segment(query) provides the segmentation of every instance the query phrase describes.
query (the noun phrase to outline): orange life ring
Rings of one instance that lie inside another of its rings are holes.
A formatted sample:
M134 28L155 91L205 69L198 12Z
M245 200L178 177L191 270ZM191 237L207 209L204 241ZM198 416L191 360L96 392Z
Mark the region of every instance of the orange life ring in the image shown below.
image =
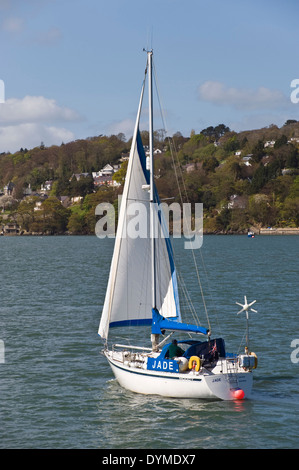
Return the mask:
M197 356L192 356L191 358L190 356L189 363L189 369L193 369L194 367L194 361L196 365L195 366L195 371L199 371L201 364L200 358Z

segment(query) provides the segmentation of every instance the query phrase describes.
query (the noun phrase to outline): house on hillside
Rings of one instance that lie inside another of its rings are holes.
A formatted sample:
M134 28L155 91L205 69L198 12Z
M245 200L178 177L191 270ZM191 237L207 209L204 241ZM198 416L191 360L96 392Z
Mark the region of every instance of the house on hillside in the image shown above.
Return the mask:
M110 175L112 176L114 172L114 169L112 165L108 164L107 163L101 171L101 176L110 176Z
M154 149L153 152L154 155L162 154L163 152L158 148L156 149ZM150 151L148 146L144 146L144 148L146 156L149 156L150 155Z
M183 169L188 173L189 173L196 170L197 168L197 163L189 163L185 165L184 164Z
M104 185L111 186L118 186L121 184L112 179L112 175L103 175L95 178L94 179L94 186L97 188Z
M71 203L74 204L80 203L83 200L83 196L73 196L75 197L71 197Z
M264 148L271 147L269 148L273 148L275 144L276 141L274 140L270 141L266 141L264 145Z
M120 186L118 185L120 184L113 180L113 174L117 172L120 168L120 164L114 164L113 166L110 164L106 164L101 170L96 172L92 172L92 176L94 181L94 186L97 187L105 185L112 186Z
M92 175L93 179L98 178L104 176L112 176L115 172L119 170L120 166L121 165L114 165L106 164L101 170L96 172L92 172Z
M84 178L89 176L89 173L79 173L75 174L72 174L71 179L70 177L69 181L72 181L74 177L75 177L78 182L81 178Z
M4 195L9 195L11 196L13 192L15 186L14 183L10 182L6 185L5 185L3 189Z
M49 181L44 181L46 182L41 185L41 190L42 192L51 191L53 185L53 181L51 180L47 180Z
M32 191L30 183L29 183L28 187L24 187L23 190L23 197L31 196L32 195Z
M293 137L289 139L288 142L289 143L294 144L298 144L299 142L299 138L297 137Z
M35 204L34 211L38 211L41 210L41 206L43 201L37 201Z
M250 154L250 155L245 156L242 158L242 162L247 166L251 166L251 165L250 161L253 155L254 154Z
M59 196L58 198L60 201L63 207L67 208L68 207L71 205L71 201L69 196Z
M236 194L232 195L231 194L229 201L228 206L227 204L228 209L245 209L246 207L247 199L245 196L241 196Z
M20 233L19 225L14 222L10 222L12 223L7 223L6 225L2 226L2 229L1 234L4 235L16 235Z

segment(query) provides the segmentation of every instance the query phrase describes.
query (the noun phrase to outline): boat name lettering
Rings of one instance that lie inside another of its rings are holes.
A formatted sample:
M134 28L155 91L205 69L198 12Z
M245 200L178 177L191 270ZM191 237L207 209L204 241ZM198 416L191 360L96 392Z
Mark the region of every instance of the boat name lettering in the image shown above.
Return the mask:
M215 378L211 381L214 382L220 382L221 380L221 378Z
M148 370L152 370L168 372L179 372L178 362L171 360L158 359L152 358L148 358L147 367Z

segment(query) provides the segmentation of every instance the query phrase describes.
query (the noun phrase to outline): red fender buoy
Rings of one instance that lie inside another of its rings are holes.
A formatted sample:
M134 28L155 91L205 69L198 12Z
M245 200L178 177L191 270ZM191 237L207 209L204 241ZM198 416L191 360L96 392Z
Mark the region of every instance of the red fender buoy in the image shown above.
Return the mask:
M245 395L244 391L241 389L237 389L233 391L233 395L235 399L241 400L244 399Z

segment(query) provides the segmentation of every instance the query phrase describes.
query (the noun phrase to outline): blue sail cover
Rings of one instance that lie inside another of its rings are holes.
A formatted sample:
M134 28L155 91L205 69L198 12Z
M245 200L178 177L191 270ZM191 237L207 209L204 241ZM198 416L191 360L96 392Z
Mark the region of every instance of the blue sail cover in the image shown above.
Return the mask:
M190 324L183 323L178 321L174 319L167 319L161 316L156 309L152 309L152 334L161 334L161 330L167 329L170 330L190 332L208 334L209 330L203 327Z

